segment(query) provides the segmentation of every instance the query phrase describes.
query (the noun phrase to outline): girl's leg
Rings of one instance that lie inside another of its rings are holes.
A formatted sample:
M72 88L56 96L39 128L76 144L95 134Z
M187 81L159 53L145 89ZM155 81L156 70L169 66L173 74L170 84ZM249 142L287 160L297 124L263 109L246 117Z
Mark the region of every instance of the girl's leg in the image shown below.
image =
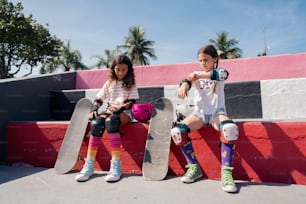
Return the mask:
M92 126L91 132L92 134L90 135L88 147L86 160L84 165L81 171L75 178L77 181L84 181L88 180L91 175L93 174L94 170L94 163L98 149L101 143L101 138L104 132L105 128L105 119L103 118L97 118L97 119L93 121Z
M235 149L234 141L228 141L224 138L224 134L223 133L225 128L229 130L233 129L234 128L238 128L227 116L223 115L219 115L215 117L212 123L213 127L218 131L220 131L221 149L221 162L222 166L227 166L232 167L233 165L233 157ZM230 128L226 128L223 124L221 128L220 124L222 124L226 121L230 121L229 122L224 124L230 124L228 127ZM236 132L236 130L233 130L233 132ZM237 133L238 135L238 131L237 129Z
M121 136L119 131L119 127L128 123L129 123L130 119L129 116L124 113L121 113L118 118L112 117L114 118L109 118L114 121L109 121L109 123L107 123L107 128L110 140L111 152L110 170L108 174L105 178L106 181L111 182L118 181L120 178L122 173L121 172L120 156L121 150ZM113 127L108 127L111 126Z
M86 159L88 162L89 160L93 161L95 160L98 149L101 143L101 137L93 136L95 135L90 135L88 147Z
M121 136L119 131L117 132L115 132L109 133L110 138L111 154L112 160L120 160L120 156L121 150L120 152L121 142ZM119 117L120 121L119 127L126 124L130 122L130 120L129 116L124 113L121 113Z
M202 121L197 117L193 115L188 116L183 122L183 125L186 125L187 129L188 128L190 129L187 131L183 129L181 132L182 134L186 134L182 136L187 138L187 141L183 143L180 147L189 165L190 164L197 164L198 162L195 155L193 147L191 141L188 136L188 132L191 131L193 131L199 129L204 125Z
M172 129L172 136L174 141L180 148L188 164L186 165L187 171L183 177L181 179L183 182L188 183L194 182L197 179L202 177L202 172L198 163L191 141L188 136L188 132L199 129L200 128L204 125L202 121L198 118L195 116L191 115L184 120L183 123ZM180 137L179 141L175 139L177 135L179 139Z
M224 191L229 192L236 192L237 188L234 182L234 180L232 176L233 164L233 158L235 150L235 146L234 141L227 141L224 137L224 131L226 131L238 134L238 128L227 116L223 115L219 115L214 119L213 124L214 128L219 131L220 131L221 149L221 164L222 166L221 171L221 175L222 187ZM228 124L228 126L224 125Z

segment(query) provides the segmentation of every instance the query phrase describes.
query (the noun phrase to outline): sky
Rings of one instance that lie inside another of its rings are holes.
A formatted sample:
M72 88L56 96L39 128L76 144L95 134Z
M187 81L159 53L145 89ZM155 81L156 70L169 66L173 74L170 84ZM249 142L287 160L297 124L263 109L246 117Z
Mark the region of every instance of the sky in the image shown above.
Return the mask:
M243 50L242 57L254 57L263 52L266 46L268 55L277 55L306 52L306 0L268 0L264 1L244 0L51 0L9 0L14 3L21 2L24 8L23 13L27 16L31 13L36 21L49 29L50 33L65 42L70 41L71 49L81 51L83 63L88 66L94 65L97 61L96 55L103 57L106 49L113 50L119 45L124 44L124 40L128 35L128 29L133 26L141 26L144 30L146 39L155 41L153 47L158 60L149 60L150 65L174 64L196 62L198 58L196 54L200 47L209 43L209 39L216 39L217 33L228 32L228 37L238 40L237 47Z

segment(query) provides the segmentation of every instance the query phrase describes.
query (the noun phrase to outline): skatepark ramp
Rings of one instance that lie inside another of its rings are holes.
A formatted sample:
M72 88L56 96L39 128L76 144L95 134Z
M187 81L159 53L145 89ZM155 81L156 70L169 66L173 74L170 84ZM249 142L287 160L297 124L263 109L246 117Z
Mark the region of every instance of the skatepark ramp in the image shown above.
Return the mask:
M230 117L236 121L239 127L240 138L237 143L234 161L234 175L235 179L259 182L271 182L301 184L306 185L306 145L306 132L305 107L304 103L306 95L306 53L288 55L261 57L221 61L220 66L229 69L230 75L225 87L227 111ZM10 165L22 162L41 167L53 168L64 135L75 104L81 98L93 99L98 90L106 79L107 70L91 70L39 76L20 79L2 80L0 83L1 91L0 113L2 121L0 123L0 134L1 138L0 159L1 164ZM200 69L197 63L186 63L186 64L143 67L136 67L135 72L141 98L138 103L151 102L160 97L169 97L175 104L184 103L192 106L192 90L188 99L183 101L177 98L176 93L179 81L192 71ZM141 169L147 132L149 123L134 122L121 128L122 136L122 173L141 174ZM220 152L217 132L208 126L190 134L197 155L205 178L220 179ZM169 160L169 175L181 176L184 172L184 160L183 156L175 145L171 144L171 150ZM108 170L110 157L110 149L107 132L103 137L95 166L96 170ZM80 151L78 160L74 169L78 170L82 167L86 154L88 139L85 135Z

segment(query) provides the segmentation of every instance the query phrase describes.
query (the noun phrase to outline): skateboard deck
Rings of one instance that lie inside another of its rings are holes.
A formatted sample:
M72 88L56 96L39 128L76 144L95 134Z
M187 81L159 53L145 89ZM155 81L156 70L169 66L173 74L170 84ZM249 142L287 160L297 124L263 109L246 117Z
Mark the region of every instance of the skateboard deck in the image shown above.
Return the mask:
M173 124L174 112L173 105L171 101L167 98L158 98L153 104L153 109L149 127L147 139L145 149L144 157L142 169L143 177L147 180L162 180L166 177L168 170L169 154L170 150L171 138L171 129Z
M54 167L57 174L64 174L70 171L74 166L77 160L80 148L87 128L88 122L88 115L90 112L92 107L92 103L89 99L81 98L77 103L71 117L70 123L67 129L58 154L56 162Z

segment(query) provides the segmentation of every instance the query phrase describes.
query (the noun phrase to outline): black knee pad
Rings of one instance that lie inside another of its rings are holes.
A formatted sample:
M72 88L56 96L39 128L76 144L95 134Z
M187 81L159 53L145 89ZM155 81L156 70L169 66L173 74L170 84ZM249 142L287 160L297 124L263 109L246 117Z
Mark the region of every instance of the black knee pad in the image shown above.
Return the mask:
M102 137L103 134L105 130L105 118L99 117L97 118L93 120L92 119L91 126L91 131L92 135L98 137Z
M118 114L112 114L112 115L108 117L105 121L105 125L108 132L109 133L115 133L119 132L119 128L121 123L120 118Z

